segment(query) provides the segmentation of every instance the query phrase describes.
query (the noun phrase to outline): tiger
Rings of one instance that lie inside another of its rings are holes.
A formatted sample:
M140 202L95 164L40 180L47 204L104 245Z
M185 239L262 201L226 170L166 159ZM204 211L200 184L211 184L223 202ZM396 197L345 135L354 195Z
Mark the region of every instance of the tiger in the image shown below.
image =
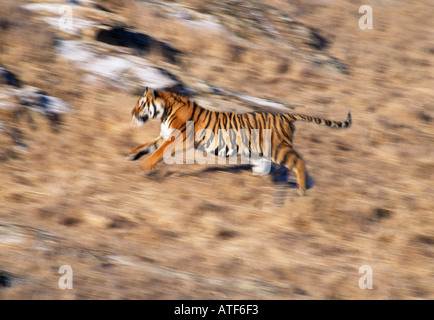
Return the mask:
M152 171L163 158L165 149L174 141L172 133L176 131L182 136L183 148L186 148L187 130L187 122L192 121L194 125L194 148L209 146L211 142L207 137L196 133L209 129L215 138L221 130L232 130L237 133L243 131L244 135L256 129L259 134L259 142L258 151L263 160L258 163L252 158L254 172L266 162L278 164L294 172L297 183L297 193L302 197L306 192L306 167L303 160L293 147L294 121L301 121L309 122L334 128L346 128L352 125L351 111L348 111L346 121L334 121L297 113L248 112L244 113L211 111L200 106L187 96L169 91L146 88L143 94L137 101L132 111L132 116L139 127L151 119L160 120L161 126L160 135L155 139L132 149L126 159L132 161L137 160L143 156L149 154L140 164L140 169L146 172ZM251 150L246 150L250 143L245 141L253 138L252 136L246 137L241 135L239 139L226 146L227 156L234 152L238 155L244 152L251 153ZM261 144L264 140L263 129L270 129L269 147ZM215 148L215 155L221 156L221 148ZM265 152L266 146L269 151Z

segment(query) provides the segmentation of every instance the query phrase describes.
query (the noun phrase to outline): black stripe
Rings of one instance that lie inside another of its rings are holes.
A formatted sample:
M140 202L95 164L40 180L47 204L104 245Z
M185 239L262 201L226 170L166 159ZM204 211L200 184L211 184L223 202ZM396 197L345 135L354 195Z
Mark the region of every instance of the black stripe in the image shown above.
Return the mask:
M195 114L197 110L197 106L194 102L193 104L193 108L192 117L191 117L194 121L195 117L196 119Z
M196 107L199 109L199 112L197 116L195 116L195 119L198 120L200 119L200 117L205 109L200 107Z
M246 114L244 115L243 115L242 119L243 123L243 127L249 131L249 133L251 128L249 123L247 114Z
M279 140L283 140L282 136L280 132L281 130L283 133L283 126L280 122L278 128L276 125L276 115L273 115L272 118L271 128L273 128L273 132L271 133L275 133L277 137Z
M172 123L175 119L175 117L176 119L175 114L171 114L168 118L167 121L168 119L168 127L170 128Z
M213 112L211 117L215 118L214 119L214 123L210 128L210 130L212 130L215 136L216 134L216 127L218 127L218 114L220 113L216 112Z
M292 144L292 139L290 135L291 134L289 134L284 130L282 130L283 135L287 138L288 142Z
M237 133L240 129L240 116L239 114L235 114L235 127L237 131Z
M222 118L222 114L221 112L217 112L216 117L216 123L214 129L215 134L217 134L217 130L221 128L223 128L222 123L223 119Z
M236 129L234 128L236 128L236 114L234 113L232 113L230 117L230 128Z
M204 128L208 128L206 127L208 126L211 119L211 116L212 112L208 110L204 109L206 112L204 119ZM206 123L205 125L205 121L207 121Z
M257 124L257 120L256 115L255 113L251 115L253 119L253 126L250 118L249 116L248 119L250 129L254 128L257 129L259 129L254 126Z
M277 159L278 152L283 144L283 142L281 142L278 147L274 149L274 154L272 156L274 160L278 160Z
M181 132L182 135L186 130L186 127L184 123L178 130Z
M288 122L289 120L289 122L297 120L296 117L296 115L292 113L287 113L289 114L285 114L283 115Z
M280 164L285 166L289 169L291 169L291 167L290 166L286 166L286 162L289 156L292 153L289 149L284 156L284 157Z

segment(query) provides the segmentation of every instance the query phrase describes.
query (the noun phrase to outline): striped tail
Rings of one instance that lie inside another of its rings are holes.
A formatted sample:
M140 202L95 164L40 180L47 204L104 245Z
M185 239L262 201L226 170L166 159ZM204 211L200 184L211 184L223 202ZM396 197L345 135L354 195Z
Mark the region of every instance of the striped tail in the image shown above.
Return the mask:
M335 128L345 128L351 126L352 120L351 115L351 111L349 111L346 120L342 122L340 121L329 120L310 116L302 114L293 113L287 114L291 121L298 121L313 122L320 125L323 125Z

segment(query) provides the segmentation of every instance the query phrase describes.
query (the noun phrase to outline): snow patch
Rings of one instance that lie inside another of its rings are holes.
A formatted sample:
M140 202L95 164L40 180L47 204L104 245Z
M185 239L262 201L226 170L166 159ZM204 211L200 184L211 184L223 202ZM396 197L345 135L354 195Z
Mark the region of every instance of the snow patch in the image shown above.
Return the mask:
M56 50L59 54L67 59L78 67L100 78L104 78L112 85L122 89L126 89L139 86L144 87L146 86L158 89L170 88L179 84L178 82L158 69L141 60L126 54L121 54L114 56L100 53L94 48L94 43L76 40L59 40ZM89 80L95 77L85 77Z
M40 113L47 114L56 114L69 113L73 112L72 108L66 102L59 98L47 95L38 88L28 86L23 88L2 88L0 92L0 108L8 109L21 105Z
M81 30L91 28L97 26L98 24L97 22L85 19L79 18L74 17L71 21L71 25L67 27L63 26L59 17L46 17L42 20L48 24L53 27L58 29L64 32L75 35L79 35L81 31Z

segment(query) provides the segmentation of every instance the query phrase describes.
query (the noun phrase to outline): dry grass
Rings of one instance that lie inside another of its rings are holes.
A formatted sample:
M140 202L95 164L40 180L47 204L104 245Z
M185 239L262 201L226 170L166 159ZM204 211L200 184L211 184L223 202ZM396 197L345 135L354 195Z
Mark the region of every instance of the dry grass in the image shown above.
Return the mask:
M22 62L24 67L31 67L31 63L36 61L41 64L53 62L55 56L53 52L54 40L54 33L48 29L45 23L35 20L32 16L30 12L20 7L23 1L11 1L7 0L2 2L2 9L0 13L1 25L1 48L0 53L3 59L7 58L11 65L19 66Z
M21 82L27 85L43 88L44 91L53 96L60 96L67 101L73 103L75 98L80 94L84 88L80 85L78 71L69 65L61 58L57 56L54 50L55 40L56 34L46 23L33 16L31 12L20 7L26 1L13 1L8 0L2 2L2 10L0 13L0 20L2 21L0 39L1 46L0 51L0 59L4 67L17 75ZM77 84L71 87L71 83Z
M214 84L229 87L235 87L241 82L248 82L250 86L243 88L245 92L254 94L261 90L264 83L271 83L279 86L271 86L271 92L265 92L259 96L271 96L283 91L287 91L288 84L300 76L300 67L292 68L292 57L288 57L284 49L276 47L269 48L265 45L259 46L236 38L224 28L218 29L209 29L198 27L190 21L175 19L157 8L140 2L135 2L120 12L130 19L132 25L158 39L168 42L185 54L182 64L182 68L192 75ZM185 8L194 9L195 12L200 12L200 6L191 1L184 4ZM196 21L193 16L192 21Z
M433 86L433 28L426 1L415 3L374 4L376 18L373 31L358 30L358 5L339 1L318 5L311 1L300 1L295 5L275 0L266 2L320 30L333 41L328 52L350 65L350 73L345 75L288 55L283 48L235 41L227 34L209 34L149 9L146 5L130 1L101 1L101 5L130 19L131 25L159 40L169 42L185 54L180 64L172 67L216 85L257 96L270 97L305 103L297 111L340 119L351 107L355 124L348 130L340 131L299 123L295 136L295 147L304 158L315 184L303 198L297 197L294 190L273 182L271 177L258 177L229 166L159 166L156 173L146 176L139 172L137 164L124 162L124 157L130 149L158 135L158 123L150 123L142 130L130 126L130 110L138 98L110 87L85 85L81 79L81 72L54 54L51 44L53 36L49 28L27 12L19 11L13 1L8 2L3 18L10 16L14 26L1 33L1 62L21 79L69 102L76 112L63 118L62 124L55 132L43 116L31 111L14 114L1 111L0 120L18 129L28 150L14 150L14 157L0 155L0 270L6 272L11 285L0 287L0 299L87 299L91 298L204 299L432 299L434 295L432 194ZM71 265L74 271L74 290L58 290L58 267L64 264ZM359 290L359 266L369 264L374 270L374 290ZM13 146L13 137L0 133L1 142ZM185 4L195 7L196 0Z

